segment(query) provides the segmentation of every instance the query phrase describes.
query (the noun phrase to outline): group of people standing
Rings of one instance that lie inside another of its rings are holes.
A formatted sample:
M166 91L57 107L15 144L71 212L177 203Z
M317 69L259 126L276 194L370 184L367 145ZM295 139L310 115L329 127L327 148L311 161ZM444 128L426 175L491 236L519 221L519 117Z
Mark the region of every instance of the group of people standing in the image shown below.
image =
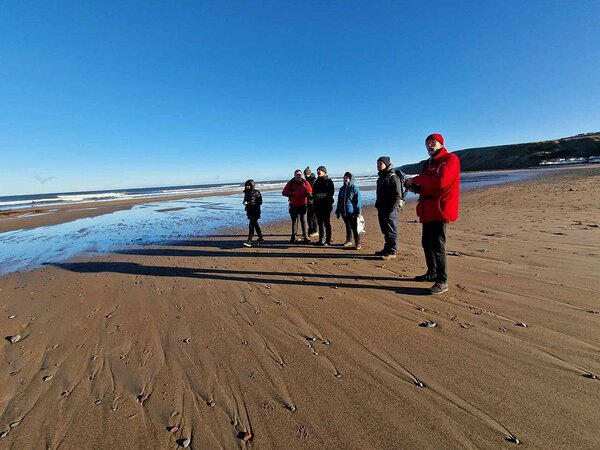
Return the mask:
M427 266L426 274L414 276L415 281L435 282L430 291L433 295L448 291L448 279L445 248L447 224L456 220L458 216L460 174L460 162L457 156L447 151L442 134L431 134L426 138L425 143L429 158L424 164L420 174L412 178L406 178L402 172L394 167L389 156L382 156L377 159L378 176L375 206L381 231L384 237L384 248L374 254L385 260L397 259L397 217L404 204L406 189L420 195L417 204L417 215L422 225L422 245ZM335 189L333 181L328 177L326 167L318 166L316 177L308 166L304 171L295 170L293 178L287 182L282 192L289 200L289 210L292 226L290 243L297 243L298 221L303 235L299 243L310 244L310 237L319 237L315 245L328 246L332 244L331 214L333 210ZM361 193L350 172L346 172L338 194L336 217L344 220L346 231L346 241L341 245L361 250L358 222L362 215ZM245 182L244 203L249 221L249 233L244 245L251 246L255 231L258 236L257 242L265 241L258 223L263 198L252 180Z
M310 237L319 237L315 245L324 246L329 246L332 242L331 214L333 210L335 189L334 183L328 176L326 167L318 166L316 177L308 166L303 172L298 168L294 173L294 177L287 183L282 192L289 200L289 208L292 224L291 243L296 243L297 227L299 221L300 223L303 237L301 242L307 244L311 243ZM361 214L362 202L359 188L354 183L353 175L349 172L345 172L343 184L338 193L338 200L336 210L336 218L343 218L346 228L346 240L343 245L347 247L354 246L358 251L360 247L360 236L357 229L358 218ZM354 244L351 243L354 237Z

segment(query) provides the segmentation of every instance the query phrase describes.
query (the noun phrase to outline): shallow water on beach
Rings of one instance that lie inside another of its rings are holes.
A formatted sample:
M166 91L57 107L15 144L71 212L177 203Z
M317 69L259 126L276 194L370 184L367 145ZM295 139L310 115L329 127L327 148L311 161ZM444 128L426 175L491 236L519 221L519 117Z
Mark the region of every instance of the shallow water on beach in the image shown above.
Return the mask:
M81 253L103 253L118 248L165 243L171 241L209 235L218 229L234 227L246 227L247 221L242 202L242 193L237 194L148 203L137 205L130 209L89 218L84 218L65 223L26 230L17 230L0 234L0 275L21 270L28 270L44 264L63 261ZM462 174L461 190L466 190L486 186L529 179L541 174L539 170L508 171ZM267 236L269 223L288 218L287 199L277 191L263 192L263 202L261 223ZM372 205L375 200L374 182L361 183L364 205Z

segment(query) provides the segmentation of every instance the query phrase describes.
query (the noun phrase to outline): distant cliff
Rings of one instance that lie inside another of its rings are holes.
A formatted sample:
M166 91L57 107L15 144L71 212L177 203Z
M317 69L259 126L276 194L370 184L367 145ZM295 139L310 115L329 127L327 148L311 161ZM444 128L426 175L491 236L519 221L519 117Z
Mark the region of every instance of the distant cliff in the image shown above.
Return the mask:
M460 158L462 171L472 171L506 169L519 169L537 166L543 161L561 158L586 158L592 156L600 155L600 132L593 132L565 138L557 140L476 148L460 150L453 152ZM414 174L419 173L425 160L418 163L405 165L400 168L407 174Z

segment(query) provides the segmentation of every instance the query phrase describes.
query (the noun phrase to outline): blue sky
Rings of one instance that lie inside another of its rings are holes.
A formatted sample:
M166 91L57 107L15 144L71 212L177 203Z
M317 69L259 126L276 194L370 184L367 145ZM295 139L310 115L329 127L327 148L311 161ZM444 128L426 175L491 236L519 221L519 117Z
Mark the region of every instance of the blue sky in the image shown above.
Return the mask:
M431 132L444 133L449 150L498 144L546 140L600 129L600 2L586 0L418 2L382 1L108 1L104 2L0 0L0 195L220 182L288 178L296 167L326 165L333 176L348 170L360 175L374 172L377 157L386 153L396 165L422 160L426 155L422 139Z

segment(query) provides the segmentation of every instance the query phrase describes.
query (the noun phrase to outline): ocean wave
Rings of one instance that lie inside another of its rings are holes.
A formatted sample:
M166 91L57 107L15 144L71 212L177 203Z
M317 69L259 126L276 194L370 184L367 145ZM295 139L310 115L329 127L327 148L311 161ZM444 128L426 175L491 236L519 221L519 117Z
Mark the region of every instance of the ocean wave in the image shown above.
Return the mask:
M49 197L38 198L34 196L14 197L4 197L0 202L0 210L54 206L65 204L90 203L118 200L157 199L162 197L198 195L216 193L242 192L244 186L241 182L221 185L162 188L151 188L129 191L125 190L108 192L70 193L49 194ZM265 190L282 188L288 181L266 181L256 183L257 188ZM373 182L378 176L360 176L356 178L356 183L366 183ZM342 178L332 178L337 185L341 184Z
M111 192L107 193L100 193L80 194L62 195L58 195L54 201L67 202L81 202L99 200L117 200L131 198L131 195L126 194L117 192Z

